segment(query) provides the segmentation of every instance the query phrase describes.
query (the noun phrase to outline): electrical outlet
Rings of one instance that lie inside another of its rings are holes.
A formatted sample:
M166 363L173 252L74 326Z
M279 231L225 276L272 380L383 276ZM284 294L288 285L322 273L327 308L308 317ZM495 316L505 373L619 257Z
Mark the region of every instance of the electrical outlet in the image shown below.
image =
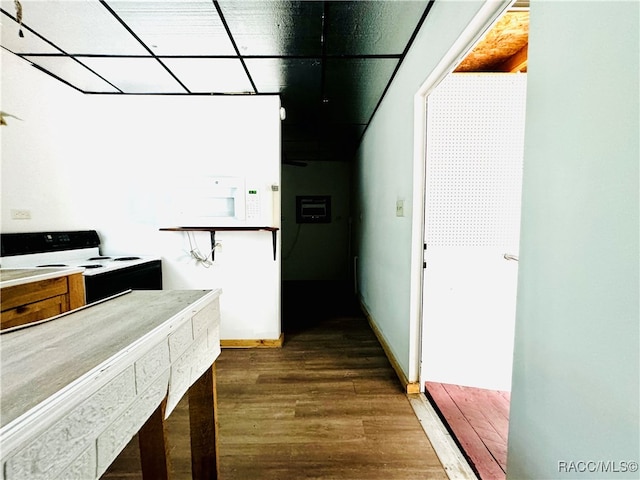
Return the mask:
M404 200L400 200L399 198L396 203L396 216L399 217L404 217Z
M31 218L31 211L27 209L11 209L11 218L15 220L30 220Z

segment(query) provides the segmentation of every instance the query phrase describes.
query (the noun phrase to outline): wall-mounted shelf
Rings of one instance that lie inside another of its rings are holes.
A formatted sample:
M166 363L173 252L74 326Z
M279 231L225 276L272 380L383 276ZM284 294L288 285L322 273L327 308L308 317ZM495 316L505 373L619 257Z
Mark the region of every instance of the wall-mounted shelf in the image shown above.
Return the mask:
M170 227L160 228L160 231L189 232L187 231L206 232L210 232L211 238L211 247L212 255L215 248L215 231L268 231L272 233L273 255L274 262L276 260L277 242L277 231L280 229L276 227L260 226L256 227L246 226L219 226L197 227Z

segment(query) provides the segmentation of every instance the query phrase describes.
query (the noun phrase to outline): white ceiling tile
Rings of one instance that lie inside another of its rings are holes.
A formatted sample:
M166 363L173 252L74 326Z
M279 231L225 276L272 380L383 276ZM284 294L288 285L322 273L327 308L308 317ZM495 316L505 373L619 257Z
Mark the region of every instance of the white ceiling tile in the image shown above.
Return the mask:
M8 16L4 14L0 16L1 45L13 53L60 53L60 51L25 28L22 29L23 37L18 36L20 28L18 23ZM4 1L1 7L5 8ZM9 13L16 13L12 11Z
M151 58L94 57L81 57L79 60L126 93L187 93L182 87L162 66L159 62Z
M157 55L235 55L235 50L211 0L174 1L169 2L149 1L113 1L108 3L113 9L130 27L139 38Z
M237 93L254 92L250 82L239 59L184 58L166 58L162 60L183 83L194 93Z
M118 90L85 67L71 58L67 57L49 57L28 56L25 58L41 67L85 92L99 92L103 93L112 92L117 92Z
M149 55L144 48L98 0L21 0L23 12L23 24L35 31L69 54ZM9 0L2 0L1 4L3 9L11 13L15 12L14 2ZM43 53L38 51L28 53Z

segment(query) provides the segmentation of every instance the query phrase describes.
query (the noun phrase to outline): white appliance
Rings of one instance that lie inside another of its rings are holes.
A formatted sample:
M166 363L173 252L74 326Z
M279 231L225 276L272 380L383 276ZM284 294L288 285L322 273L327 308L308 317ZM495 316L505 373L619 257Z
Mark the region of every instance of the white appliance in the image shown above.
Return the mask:
M222 227L241 226L271 226L273 222L272 207L272 198L266 195L267 188L241 177L201 176L184 179L176 179L176 183L172 189L171 201L168 210L168 223L182 227L201 227L218 226Z
M84 267L85 292L87 304L130 289L139 289L158 290L162 289L162 280L161 259L157 257L132 255L111 256L100 254L100 239L95 229L85 231L67 231L0 234L1 251L0 258L0 267L5 268L74 267Z

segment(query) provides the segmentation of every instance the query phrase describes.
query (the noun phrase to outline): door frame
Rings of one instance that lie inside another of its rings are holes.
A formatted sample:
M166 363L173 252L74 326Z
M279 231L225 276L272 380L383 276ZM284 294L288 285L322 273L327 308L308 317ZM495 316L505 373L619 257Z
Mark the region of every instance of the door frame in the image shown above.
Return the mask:
M427 129L427 104L428 96L447 75L453 71L471 49L481 40L484 35L513 3L513 0L496 0L484 2L472 20L414 95L414 120L412 221L410 299L409 311L410 325L409 364L408 381L412 384L418 383L419 391L425 392L421 362L422 357L423 303L423 272L424 252L426 151Z

